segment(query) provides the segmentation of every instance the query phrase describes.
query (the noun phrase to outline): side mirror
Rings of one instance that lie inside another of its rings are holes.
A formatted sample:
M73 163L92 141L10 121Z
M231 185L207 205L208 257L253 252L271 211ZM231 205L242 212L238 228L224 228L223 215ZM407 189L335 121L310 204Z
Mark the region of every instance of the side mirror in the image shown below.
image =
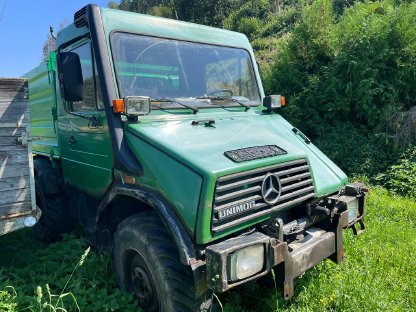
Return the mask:
M80 60L79 55L73 52L61 52L58 54L59 76L61 94L64 100L69 102L82 101L83 99L83 78L81 64Z
M278 95L270 95L263 98L263 106L269 111L271 111L284 106L286 105L286 100L284 96Z

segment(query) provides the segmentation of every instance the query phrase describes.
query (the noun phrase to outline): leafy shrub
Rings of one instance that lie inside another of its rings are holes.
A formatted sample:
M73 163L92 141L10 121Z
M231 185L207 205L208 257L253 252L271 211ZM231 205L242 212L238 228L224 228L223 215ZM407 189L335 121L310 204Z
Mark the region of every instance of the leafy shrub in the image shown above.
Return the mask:
M5 290L1 290L0 293L0 311L5 312L12 312L16 310L17 304L15 301L16 297L16 294L14 288L9 286Z
M299 10L295 7L290 7L286 8L277 14L273 14L269 15L268 19L264 27L260 30L259 37L279 37L288 32L292 31L298 18L300 14Z
M321 132L325 124L334 125L342 121L348 121L356 125L364 125L371 131L379 129L381 125L388 121L393 112L409 109L416 104L416 89L413 85L416 78L416 2L395 5L388 1L358 3L347 9L342 17L335 18L331 0L319 0L303 8L301 19L292 34L289 41L277 58L272 70L271 81L267 86L267 93L286 94L289 104L286 110L286 116L310 136L314 136Z
M257 34L267 18L267 17L270 12L270 5L268 0L252 0L248 1L242 1L239 8L231 13L224 21L224 28L235 31L239 31L245 34L250 38L254 38L255 34Z
M381 138L367 131L364 126L358 127L350 123L340 123L335 127L327 126L319 133L314 143L333 161L350 176L363 175L373 176L378 174L384 172L387 167L391 166L400 155L400 151L387 145Z
M377 182L383 185L390 190L401 195L410 196L416 199L416 146L405 151L402 156L398 162L390 167L385 173L379 175L375 178Z
M105 250L99 254L92 252L86 257L87 245L85 241L76 239L72 236L65 236L64 241L45 246L35 240L28 229L9 234L7 241L10 245L4 246L0 240L0 249L2 253L0 260L0 290L12 284L17 293L8 299L10 304L17 303L16 310L22 310L31 306L31 311L51 311L55 308L60 311L78 311L78 306L80 311L137 311L137 303L131 294L127 294L116 287L109 252Z
M260 28L260 22L258 19L251 17L244 17L242 18L241 18L237 26L237 31L245 34L249 39L253 38Z

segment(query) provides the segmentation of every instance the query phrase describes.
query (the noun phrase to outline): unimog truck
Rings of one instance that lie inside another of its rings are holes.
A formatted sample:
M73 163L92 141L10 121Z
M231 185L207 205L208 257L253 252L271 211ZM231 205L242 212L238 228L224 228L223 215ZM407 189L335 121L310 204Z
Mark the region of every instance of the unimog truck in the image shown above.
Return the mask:
M144 311L192 311L209 310L213 293L219 293L264 276L274 270L283 284L284 298L290 299L294 292L293 279L326 258L340 264L344 258L343 229L359 224L358 231L363 230L366 188L360 183L348 184L347 176L300 131L278 114L285 101L284 97L276 95L265 96L253 51L244 34L179 21L88 5L75 13L73 22L57 34L55 51L51 52L48 61L28 73L32 132L37 139L33 144L37 202L43 213L35 230L44 241L53 241L76 224L81 224L86 238L94 245L112 245L116 279L121 288L134 293Z

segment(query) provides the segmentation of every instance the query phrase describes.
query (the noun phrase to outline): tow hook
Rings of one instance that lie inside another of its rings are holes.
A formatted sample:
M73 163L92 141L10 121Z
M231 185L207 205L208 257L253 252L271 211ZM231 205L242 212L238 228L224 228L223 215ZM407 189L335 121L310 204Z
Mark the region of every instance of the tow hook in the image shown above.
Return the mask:
M358 218L360 219L357 219L352 223L348 225L348 228L351 228L353 232L354 235L358 235L362 234L365 230L365 227L364 222L362 217ZM359 229L357 230L356 226L357 222L359 225Z

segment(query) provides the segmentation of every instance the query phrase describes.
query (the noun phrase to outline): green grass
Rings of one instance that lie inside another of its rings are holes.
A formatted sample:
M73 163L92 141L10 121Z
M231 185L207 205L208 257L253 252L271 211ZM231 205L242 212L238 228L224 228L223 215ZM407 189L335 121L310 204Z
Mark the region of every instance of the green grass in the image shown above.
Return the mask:
M256 284L250 284L228 292L219 296L225 311L399 311L416 311L416 203L411 200L389 194L386 190L375 188L369 197L366 222L367 230L362 236L354 237L350 231L346 232L346 262L342 265L338 266L329 261L325 261L309 271L295 281L295 296L290 303L284 303L280 288L265 289ZM68 236L61 242L47 246L36 241L30 229L0 237L0 311L53 311L52 307L62 307L69 311L77 311L77 304L81 311L138 311L137 305L131 295L122 292L116 288L111 266L111 260L108 252L99 253L89 252L81 266L79 262L87 247L85 241ZM59 301L59 296L64 289L69 294ZM48 298L47 283L53 296ZM39 301L39 285L42 290L42 297Z

